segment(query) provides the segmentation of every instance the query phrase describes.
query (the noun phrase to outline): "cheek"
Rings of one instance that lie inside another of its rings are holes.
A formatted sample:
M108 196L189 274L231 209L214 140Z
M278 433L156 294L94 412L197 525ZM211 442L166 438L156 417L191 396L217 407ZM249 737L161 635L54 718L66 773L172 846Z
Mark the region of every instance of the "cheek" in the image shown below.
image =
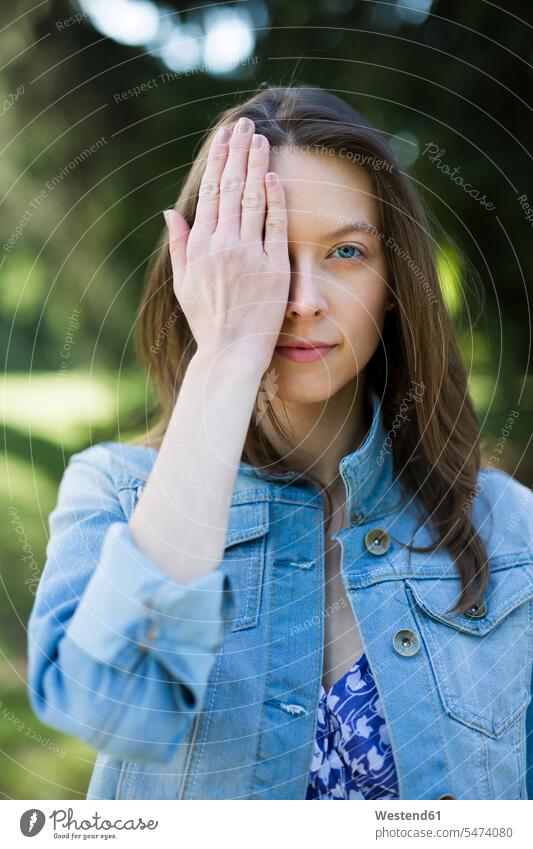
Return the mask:
M375 347L379 340L386 314L386 309L389 297L388 288L380 278L376 276L373 280L350 289L346 288L339 304L338 321L343 330L345 335L355 349L360 351Z

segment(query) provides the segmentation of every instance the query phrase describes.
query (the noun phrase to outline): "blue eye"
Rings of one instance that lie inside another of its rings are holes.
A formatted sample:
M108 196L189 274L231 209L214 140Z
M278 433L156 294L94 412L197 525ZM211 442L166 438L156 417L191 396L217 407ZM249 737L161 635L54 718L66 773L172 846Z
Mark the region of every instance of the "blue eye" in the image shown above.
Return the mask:
M339 246L333 250L333 253L337 251L341 252L338 258L345 259L358 259L364 256L364 253L355 245L347 243Z

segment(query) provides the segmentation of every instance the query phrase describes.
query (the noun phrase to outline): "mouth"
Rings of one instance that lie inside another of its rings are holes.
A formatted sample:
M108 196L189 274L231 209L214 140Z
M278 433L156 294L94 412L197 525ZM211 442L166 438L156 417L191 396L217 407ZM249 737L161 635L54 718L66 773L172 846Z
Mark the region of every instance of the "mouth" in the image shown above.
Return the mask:
M277 347L294 347L303 349L333 347L338 343L329 343L326 341L314 339L305 339L302 337L294 337L284 342L280 343Z
M283 345L277 345L274 352L293 362L302 363L314 362L328 355L338 345L319 342L313 342L308 341L300 343L294 342Z

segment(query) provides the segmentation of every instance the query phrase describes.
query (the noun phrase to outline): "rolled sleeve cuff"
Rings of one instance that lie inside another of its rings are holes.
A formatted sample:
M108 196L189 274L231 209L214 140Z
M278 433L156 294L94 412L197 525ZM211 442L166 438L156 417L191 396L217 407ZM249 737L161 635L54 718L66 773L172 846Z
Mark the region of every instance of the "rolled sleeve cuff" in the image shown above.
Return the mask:
M78 605L67 630L67 637L97 661L131 671L146 652L151 652L175 679L195 690L195 683L201 688L205 683L215 656L231 626L235 613L234 593L223 562L215 569L186 584L178 583L165 573L136 546L126 523L113 523L106 534L99 562Z

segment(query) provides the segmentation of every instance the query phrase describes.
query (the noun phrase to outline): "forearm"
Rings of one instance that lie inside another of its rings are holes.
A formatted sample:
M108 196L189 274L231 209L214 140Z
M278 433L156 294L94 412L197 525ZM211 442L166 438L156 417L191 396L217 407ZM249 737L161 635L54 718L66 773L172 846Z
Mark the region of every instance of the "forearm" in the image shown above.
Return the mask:
M130 531L137 546L162 569L180 583L186 583L216 567L223 557L231 499L244 443L261 379L261 369L243 357L227 352L216 357L197 353L193 358L185 375L173 413L146 486L130 520Z

